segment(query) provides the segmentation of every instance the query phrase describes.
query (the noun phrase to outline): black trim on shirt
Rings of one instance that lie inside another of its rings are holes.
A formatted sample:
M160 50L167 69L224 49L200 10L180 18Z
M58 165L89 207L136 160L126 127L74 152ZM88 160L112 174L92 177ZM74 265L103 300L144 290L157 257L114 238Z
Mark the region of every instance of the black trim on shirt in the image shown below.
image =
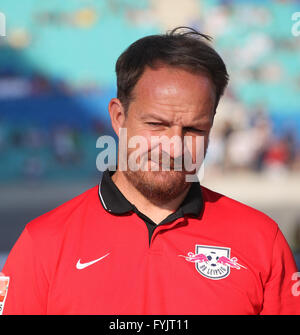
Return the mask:
M146 223L149 233L149 244L155 228L159 225L171 222L186 215L191 216L198 217L202 211L203 205L203 201L201 189L199 182L193 182L187 195L177 210L169 215L158 224L154 222L148 217L137 209L133 204L129 202L114 183L111 177L114 172L107 169L103 174L102 179L99 185L99 198L102 205L105 210L112 214L119 215L129 214L130 212L134 212Z

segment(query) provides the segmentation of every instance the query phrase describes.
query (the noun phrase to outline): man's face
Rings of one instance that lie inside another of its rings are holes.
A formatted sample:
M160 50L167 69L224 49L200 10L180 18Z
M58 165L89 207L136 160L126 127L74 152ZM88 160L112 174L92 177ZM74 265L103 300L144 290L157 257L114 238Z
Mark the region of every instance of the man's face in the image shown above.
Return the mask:
M196 161L197 155L203 155L206 151L209 133L213 122L215 101L215 91L212 81L205 74L194 74L183 69L165 66L154 69L150 68L146 69L133 90L133 99L129 106L123 127L127 129L127 142L134 136L142 136L147 140L148 146L139 159L143 159L144 163L148 165L148 171L139 170L135 171L128 169L124 173L127 179L143 194L151 201L161 204L176 198L186 190L190 184L186 179L187 173L184 162L184 153L189 152L192 162ZM157 149L170 159L170 171L162 171L162 155L159 160L151 160L151 152L154 148L153 143L153 136L165 136L170 139L174 136L182 140L170 146L170 150L165 150L160 144ZM188 135L193 146L192 150L184 151L184 139ZM174 170L174 158L180 159L182 165L181 171ZM202 151L196 148L196 139L200 135L202 142ZM128 158L135 149L128 149ZM160 171L153 171L154 165Z

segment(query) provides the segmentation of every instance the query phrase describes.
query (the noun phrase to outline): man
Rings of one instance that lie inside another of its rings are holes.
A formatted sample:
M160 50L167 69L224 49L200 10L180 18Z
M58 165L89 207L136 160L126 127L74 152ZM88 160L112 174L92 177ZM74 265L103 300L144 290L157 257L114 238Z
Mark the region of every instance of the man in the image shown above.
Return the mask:
M177 165L188 153L194 163L201 151L195 146L199 137L203 140L204 154L208 145L208 140L217 106L227 84L228 76L224 62L209 44L207 36L190 29L186 31L175 29L170 34L149 36L136 41L120 56L116 64L118 96L110 101L109 110L113 128L118 135L126 128L126 142L139 135L150 145L141 150L135 161L139 169L125 168L124 157L120 155L116 172L106 170L99 185L28 224L12 250L3 271L9 280L4 310L5 314L296 314L300 312L300 303L294 278L297 270L290 250L276 223L258 211L188 180L188 176L198 171L199 167L178 169ZM169 151L156 142L160 155L154 159L152 140L155 136L182 139L171 143ZM134 148L128 147L126 163L133 159ZM165 155L170 157L170 170L163 169ZM184 144L184 140L189 137L193 146Z

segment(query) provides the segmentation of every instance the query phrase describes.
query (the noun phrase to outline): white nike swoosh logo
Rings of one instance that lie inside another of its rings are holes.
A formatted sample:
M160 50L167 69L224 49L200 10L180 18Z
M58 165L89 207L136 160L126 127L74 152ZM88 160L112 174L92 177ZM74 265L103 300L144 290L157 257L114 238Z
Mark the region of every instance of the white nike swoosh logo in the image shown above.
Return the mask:
M107 254L95 260L85 263L81 263L81 260L79 259L76 265L76 268L79 270L83 269L101 260L110 254L111 253L107 253Z

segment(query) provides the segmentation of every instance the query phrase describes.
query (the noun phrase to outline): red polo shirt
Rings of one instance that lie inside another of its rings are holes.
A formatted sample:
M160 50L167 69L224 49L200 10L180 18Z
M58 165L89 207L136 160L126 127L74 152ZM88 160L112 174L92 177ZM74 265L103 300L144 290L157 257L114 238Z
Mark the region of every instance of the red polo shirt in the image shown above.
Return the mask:
M276 223L260 212L220 194L194 183L179 209L157 225L134 207L121 193L111 179L111 173L106 171L99 186L94 187L70 201L32 221L26 227L9 255L3 271L10 279L3 314L200 314L300 314L299 284L295 280L296 266L289 247Z

